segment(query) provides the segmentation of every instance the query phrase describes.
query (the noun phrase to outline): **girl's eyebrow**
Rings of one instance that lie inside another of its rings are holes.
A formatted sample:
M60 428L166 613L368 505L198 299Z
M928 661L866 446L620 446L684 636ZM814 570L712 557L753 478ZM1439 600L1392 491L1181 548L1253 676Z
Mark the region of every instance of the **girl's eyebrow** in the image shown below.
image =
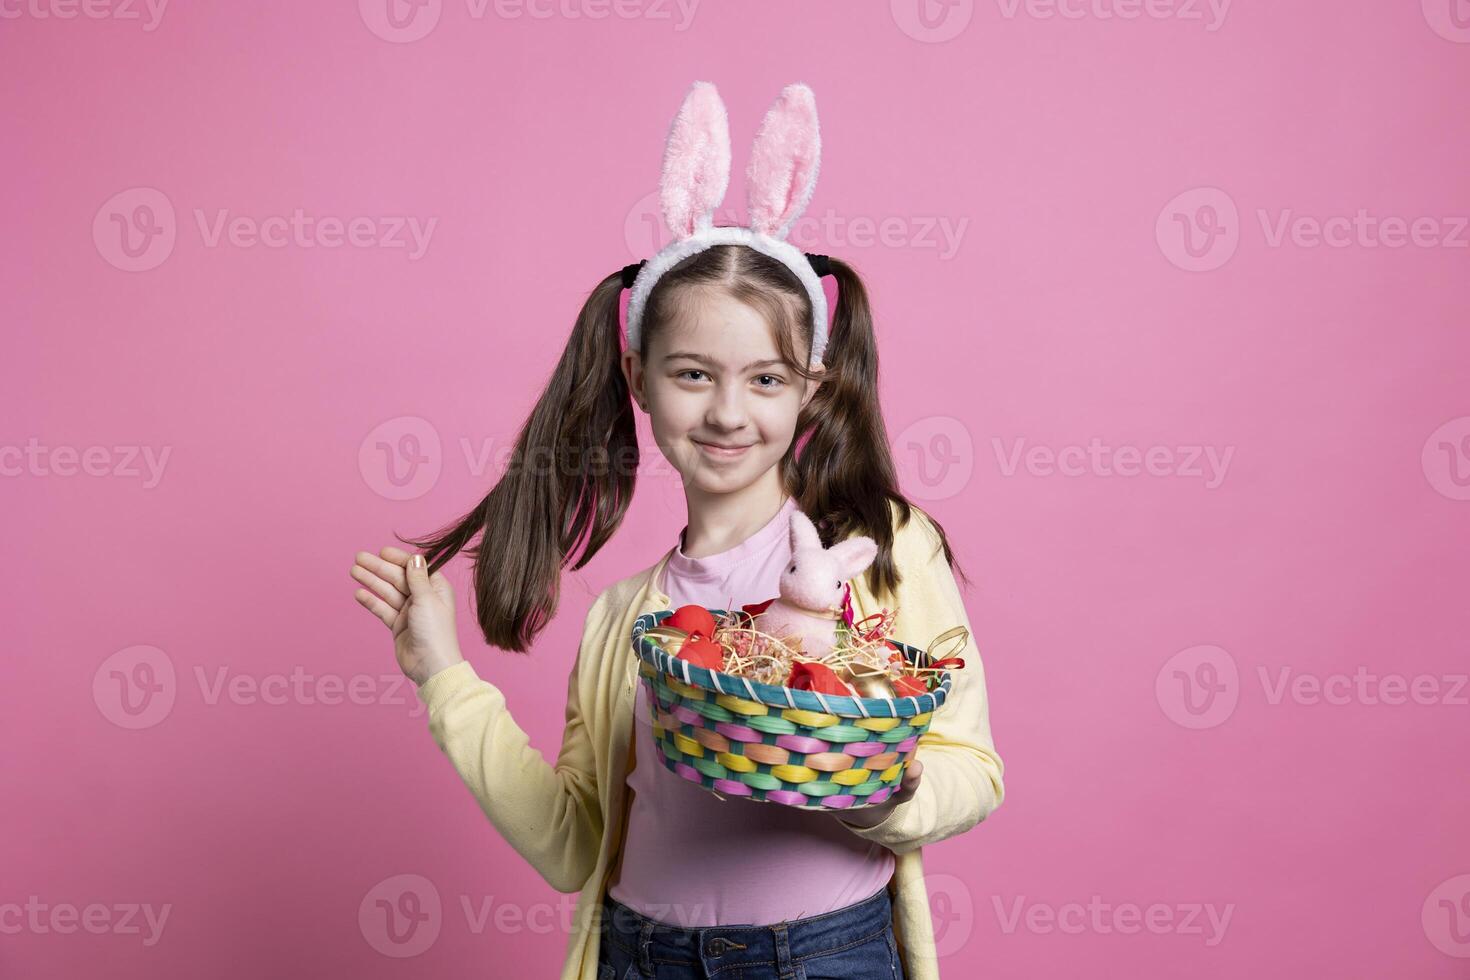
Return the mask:
M712 367L720 367L716 361L703 355L691 352L675 351L666 355L664 360L687 359ZM781 365L785 363L781 358L776 358L756 361L747 364L739 370L749 370L754 368Z

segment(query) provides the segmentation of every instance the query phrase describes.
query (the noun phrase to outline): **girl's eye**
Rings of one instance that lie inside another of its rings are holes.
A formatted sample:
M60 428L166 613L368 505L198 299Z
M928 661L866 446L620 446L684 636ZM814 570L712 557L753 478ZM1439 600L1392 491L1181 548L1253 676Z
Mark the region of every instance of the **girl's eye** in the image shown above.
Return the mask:
M769 388L774 388L784 384L784 380L778 377L771 375L760 375L757 380L767 379L775 383L772 384L762 384L757 386Z
M693 374L704 374L704 372L698 369L687 369L687 370L680 372L679 376L682 377Z

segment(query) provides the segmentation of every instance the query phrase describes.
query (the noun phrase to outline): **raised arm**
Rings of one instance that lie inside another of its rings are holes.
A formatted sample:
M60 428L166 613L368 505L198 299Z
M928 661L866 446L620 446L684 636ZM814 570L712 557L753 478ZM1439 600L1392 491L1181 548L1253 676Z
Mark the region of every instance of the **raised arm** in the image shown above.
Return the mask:
M426 704L430 731L481 808L502 836L559 892L578 892L595 869L603 828L593 749L585 722L579 688L580 665L604 639L595 633L605 621L602 611L605 593L595 602L586 619L579 652L568 681L564 735L555 766L547 762L511 716L499 687L479 677L470 663L460 662L433 675L418 688L418 696Z

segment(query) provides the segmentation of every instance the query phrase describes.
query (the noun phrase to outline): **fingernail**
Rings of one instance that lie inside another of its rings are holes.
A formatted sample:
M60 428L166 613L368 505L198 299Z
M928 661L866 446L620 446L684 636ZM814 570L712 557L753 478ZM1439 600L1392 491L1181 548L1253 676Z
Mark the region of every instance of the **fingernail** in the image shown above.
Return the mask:
M418 568L424 567L424 559L423 555L415 553L411 558L411 563L413 567Z

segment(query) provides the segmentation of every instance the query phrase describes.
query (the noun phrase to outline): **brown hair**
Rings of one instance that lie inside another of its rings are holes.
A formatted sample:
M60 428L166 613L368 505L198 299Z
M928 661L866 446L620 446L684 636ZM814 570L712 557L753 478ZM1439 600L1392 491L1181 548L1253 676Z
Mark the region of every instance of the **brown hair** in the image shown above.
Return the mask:
M602 548L622 521L632 497L639 458L633 403L621 368L620 271L602 280L587 298L550 380L520 431L507 470L473 512L423 539L400 539L424 551L431 574L463 549L473 557L475 606L481 631L489 645L524 652L558 607L562 568L580 569ZM878 357L867 293L854 268L835 258L830 263L839 288L819 388L799 417L792 443L780 465L784 486L818 527L825 545L858 533L872 537L880 547L867 574L872 591L892 590L901 579L891 555L894 533L889 507L896 507L905 526L913 506L900 494L878 400ZM677 316L680 304L697 300L698 287L717 288L762 313L774 327L779 352L795 374L814 379L799 348L811 349L811 303L795 274L780 262L743 245L717 245L688 257L661 277L645 305L640 353L646 352L656 331ZM934 522L948 563L955 559L943 528Z

